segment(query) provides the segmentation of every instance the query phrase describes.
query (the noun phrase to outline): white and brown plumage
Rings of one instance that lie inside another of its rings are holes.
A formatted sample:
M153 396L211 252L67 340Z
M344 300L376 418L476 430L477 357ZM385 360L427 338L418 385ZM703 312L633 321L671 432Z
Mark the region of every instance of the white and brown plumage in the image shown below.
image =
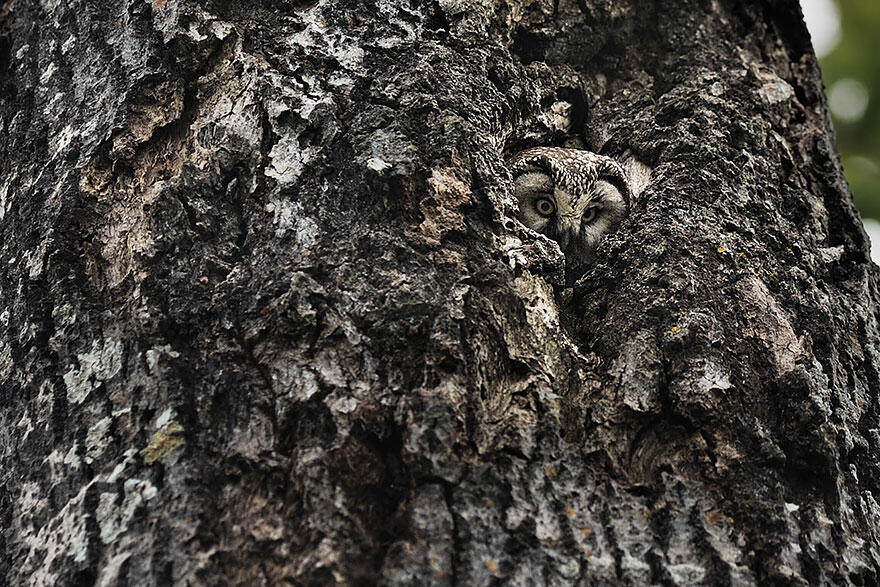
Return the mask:
M516 154L510 161L520 211L519 218L524 225L556 241L565 255L568 267L574 269L581 268L590 263L602 236L615 228L627 214L629 193L624 170L613 159L583 150L551 147L536 147Z

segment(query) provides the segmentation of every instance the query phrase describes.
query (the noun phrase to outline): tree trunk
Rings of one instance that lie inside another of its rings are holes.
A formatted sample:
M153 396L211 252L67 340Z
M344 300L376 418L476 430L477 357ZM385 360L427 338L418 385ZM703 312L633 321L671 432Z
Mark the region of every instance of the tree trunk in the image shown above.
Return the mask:
M880 581L880 469L878 276L838 161L816 62L796 0L640 2L636 0L360 1L124 0L105 4L75 0L0 2L0 324L0 584L489 584L873 584ZM622 228L603 242L597 264L572 287L566 286L558 247L518 224L507 157L534 145L572 145L626 159L641 190Z

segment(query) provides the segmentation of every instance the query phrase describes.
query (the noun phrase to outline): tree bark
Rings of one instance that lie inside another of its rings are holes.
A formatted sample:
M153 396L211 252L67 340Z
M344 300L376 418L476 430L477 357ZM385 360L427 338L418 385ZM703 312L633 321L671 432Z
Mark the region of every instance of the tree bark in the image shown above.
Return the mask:
M0 584L492 584L874 584L880 581L878 372L877 270L838 161L818 69L796 1L537 0L406 2L124 0L102 4L78 0L0 3L0 324ZM519 148L571 144L627 160L642 188L622 228L603 242L597 264L570 288L562 278L564 259L555 244L519 225L506 159Z

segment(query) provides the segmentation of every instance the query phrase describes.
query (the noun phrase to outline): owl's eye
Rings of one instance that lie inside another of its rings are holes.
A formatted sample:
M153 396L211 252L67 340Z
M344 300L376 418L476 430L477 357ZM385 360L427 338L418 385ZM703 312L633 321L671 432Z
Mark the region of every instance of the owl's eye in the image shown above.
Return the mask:
M556 207L553 201L549 199L545 198L540 198L535 200L534 205L535 209L541 216L548 217L552 215L556 211Z
M584 213L582 217L582 223L589 223L593 221L596 217L597 213L597 208L588 208Z

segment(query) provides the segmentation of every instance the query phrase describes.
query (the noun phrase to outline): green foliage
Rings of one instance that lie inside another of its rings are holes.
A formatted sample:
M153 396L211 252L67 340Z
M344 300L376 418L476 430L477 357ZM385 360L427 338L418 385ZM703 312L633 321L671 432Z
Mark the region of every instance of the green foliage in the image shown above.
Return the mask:
M843 120L832 111L832 118L846 176L854 195L856 204L864 217L880 218L880 107L880 21L880 0L837 0L841 18L841 39L834 49L820 60L827 91L831 92L836 82L847 77L861 82L868 89L868 104L864 116L854 121Z

